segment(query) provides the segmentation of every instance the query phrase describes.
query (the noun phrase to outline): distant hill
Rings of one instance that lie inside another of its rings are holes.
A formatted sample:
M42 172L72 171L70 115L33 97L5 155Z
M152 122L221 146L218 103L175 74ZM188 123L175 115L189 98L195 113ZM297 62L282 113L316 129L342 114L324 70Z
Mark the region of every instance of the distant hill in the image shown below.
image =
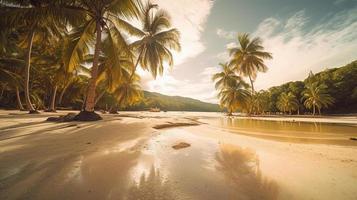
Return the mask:
M185 97L177 96L171 96L160 94L160 93L144 91L144 97L142 101L136 105L134 106L129 107L124 110L147 110L154 107L157 107L164 111L191 111L212 112L217 112L221 111L221 108L216 104L209 103L194 99Z

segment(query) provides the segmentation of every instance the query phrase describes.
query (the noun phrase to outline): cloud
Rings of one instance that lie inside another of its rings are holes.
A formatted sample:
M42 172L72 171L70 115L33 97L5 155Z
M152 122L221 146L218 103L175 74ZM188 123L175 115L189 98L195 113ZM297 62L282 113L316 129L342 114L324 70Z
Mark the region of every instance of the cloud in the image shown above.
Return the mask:
M254 37L261 37L263 40L263 45L267 50L273 54L273 59L265 62L269 68L268 73L259 73L256 82L257 89L264 89L290 81L301 80L305 78L310 70L318 72L328 67L337 67L348 63L356 59L357 45L357 15L357 8L353 8L347 11L339 12L317 25L306 28L310 22L304 10L298 11L286 20L279 19L271 17L267 18L260 23L252 35ZM222 61L227 61L229 57L227 50L220 52L215 56ZM225 45L227 49L238 46L236 42L231 42ZM227 31L220 29L220 36L229 35Z
M264 47L273 54L273 59L266 62L269 68L267 73L260 73L256 81L256 88L263 89L286 82L296 80L301 80L305 78L310 70L314 72L318 72L328 67L337 67L348 63L356 59L357 45L357 7L346 11L337 13L330 18L314 26L307 28L307 23L310 23L304 11L299 11L286 20L281 20L274 18L268 18L261 22L252 36L258 36L262 38Z
M209 14L213 5L213 0L154 0L151 2L158 4L160 8L166 10L171 16L173 26L179 30L181 34L181 43L182 49L180 53L173 53L175 64L175 66L182 64L191 58L195 57L203 52L206 48L201 39L202 31L203 31ZM173 95L186 96L199 99L205 101L212 101L214 98L214 93L212 86L210 75L211 72L207 71L197 76L198 80L179 80L174 77L175 67L170 69L166 68L162 77L158 77L155 81L149 73L140 69L138 72L141 76L141 84L144 90L157 92L168 95Z
M160 93L172 96L181 96L193 98L212 103L217 103L217 93L214 89L214 84L212 81L212 75L220 70L218 67L207 67L199 74L198 74L195 80L179 80L167 72L161 77L159 77L155 80L153 80L148 73L141 70L139 72L142 78L141 82L145 90L156 92L160 92Z
M179 30L181 34L181 43L182 49L180 53L174 53L175 65L178 65L184 62L189 58L195 57L197 55L201 53L205 50L205 46L201 40L201 35L203 30L209 14L213 5L213 1L209 0L153 0L152 3L157 3L159 7L167 11L170 15L172 19L173 26Z
M227 31L220 28L217 28L216 33L220 38L229 39L234 39L236 37L237 33L236 31Z

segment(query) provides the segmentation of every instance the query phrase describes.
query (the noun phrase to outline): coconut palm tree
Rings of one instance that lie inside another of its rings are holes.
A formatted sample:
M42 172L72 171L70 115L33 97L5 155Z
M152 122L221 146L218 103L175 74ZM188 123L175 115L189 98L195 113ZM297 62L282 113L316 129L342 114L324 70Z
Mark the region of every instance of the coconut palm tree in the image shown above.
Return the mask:
M127 80L123 82L117 87L113 93L113 94L117 100L119 106L124 107L130 106L135 104L135 103L139 102L142 97L142 92L141 88L139 84L140 79L138 75L134 75L134 76Z
M279 97L276 105L279 110L285 113L285 112L289 112L290 115L293 111L295 111L299 109L299 102L296 97L293 93L289 92L290 93L282 93Z
M156 78L158 74L162 76L164 68L164 63L167 62L171 66L173 65L173 61L172 50L180 51L181 47L179 41L180 35L178 30L174 28L171 28L171 21L169 15L165 11L160 9L156 11L157 5L152 4L148 3L144 9L144 11L140 18L142 26L140 30L140 39L134 42L130 45L134 51L138 54L135 66L132 72L132 76L134 75L138 65L140 64L143 69L150 71L153 77Z
M119 63L118 61L115 66L111 61L111 58L106 56L106 51L111 50L107 48L106 49L108 41L106 40L103 44L103 49L104 55L100 59L99 70L97 82L98 88L100 92L95 101L95 105L107 91L107 93L112 93L122 84L129 81L129 79L134 78L134 76L132 77L131 73L133 70L134 66L131 58L125 55L118 55L119 59Z
M89 120L88 116L92 116L92 120L100 119L100 116L94 113L94 109L96 92L96 83L98 72L99 58L102 52L102 35L104 32L109 43L109 47L111 50L107 56L111 58L111 61L115 66L119 61L118 55L124 53L129 56L131 56L131 52L122 31L125 31L132 35L140 35L141 31L135 28L124 19L129 19L139 16L141 8L141 2L138 0L108 0L104 1L100 0L94 0L90 1L84 0L78 0L76 1L71 1L65 6L77 11L76 12L81 13L86 22L81 26L75 27L72 32L71 48L68 48L67 55L68 55L65 64L71 71L71 66L76 65L81 62L84 55L88 54L90 47L94 48L93 60L91 70L91 77L88 84L84 111L82 111L78 117L79 120Z
M314 110L313 111L313 115L315 115L317 109L319 114L321 114L321 110L322 108L326 108L334 104L334 98L329 95L326 90L327 88L326 86L322 84L318 84L318 82L308 82L305 86L305 90L303 91L303 95L302 100L304 100L304 104L306 108Z
M269 101L269 95L266 91L260 90L262 91L257 92L253 95L250 95L248 102L249 102L248 107L249 108L248 113L263 114L267 109L268 111Z
M251 39L248 33L238 35L238 40L239 46L229 49L230 56L231 58L229 64L232 67L240 74L249 78L253 95L254 91L254 87L253 83L257 76L257 72L266 72L268 68L267 67L264 62L265 59L272 59L271 53L264 51L264 47L262 45L262 40L258 37Z
M23 34L22 35L23 41L20 46L26 48L25 58L24 59L26 63L25 67L24 86L25 97L27 108L31 113L36 113L35 109L31 103L29 86L30 80L31 57L33 45L37 40L39 42L43 39L49 39L60 33L56 30L60 25L65 26L65 23L59 23L67 21L61 18L68 15L67 19L70 18L74 19L78 17L77 12L71 12L73 9L68 9L64 12L64 7L59 4L63 1L51 0L1 0L0 5L3 8L0 12L2 24L3 24L7 27L22 29ZM61 14L66 13L66 15Z
M238 82L242 82L243 81L241 77L236 75L235 73L228 64L229 63L221 63L219 64L222 68L222 71L217 73L212 76L212 80L215 81L215 88L217 89L221 89L227 87L230 83L238 81Z
M220 100L220 104L221 106L226 108L228 112L228 115L232 115L232 114L236 109L241 108L245 108L246 106L248 96L249 98L249 93L247 90L247 85L245 82L241 81L233 81L235 82L230 82L226 87L222 88L218 95L218 96Z

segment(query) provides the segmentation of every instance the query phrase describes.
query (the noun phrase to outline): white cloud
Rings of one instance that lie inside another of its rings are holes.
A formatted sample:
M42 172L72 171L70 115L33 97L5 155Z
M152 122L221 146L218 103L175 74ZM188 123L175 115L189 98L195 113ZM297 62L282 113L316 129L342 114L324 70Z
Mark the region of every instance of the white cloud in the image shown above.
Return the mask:
M217 28L216 33L220 38L230 39L234 39L236 37L237 33L236 31L227 31L220 28Z
M213 1L209 0L153 0L152 3L157 3L159 7L167 11L170 15L172 19L173 26L179 30L181 34L181 41L182 49L180 53L174 53L175 61L175 65L178 65L184 62L189 58L195 57L197 55L201 53L205 50L205 47L201 40L201 34L203 30L208 16L213 5Z
M212 75L220 70L218 67L207 67L199 74L195 80L178 80L168 72L163 72L165 73L162 77L158 77L156 80L152 80L151 75L146 72L139 70L139 74L140 74L142 78L141 82L145 90L156 92L159 92L163 94L174 96L178 95L179 96L183 96L197 99L208 102L217 103L217 93L214 88L214 84L212 81Z
M337 13L326 21L306 31L306 25L309 21L304 10L300 11L296 13L286 20L281 20L271 17L264 20L259 24L256 30L252 35L255 37L260 36L263 40L265 49L273 54L273 59L266 62L269 68L268 73L260 73L256 81L256 87L259 89L264 89L290 81L301 80L305 78L310 70L318 72L328 67L338 67L356 59L357 45L357 15L357 8ZM227 61L229 56L226 50L217 54L216 57L222 61ZM232 48L238 45L234 42L226 43L226 49ZM227 31L220 29L220 35L227 35Z
M286 20L280 20L273 18L269 18L260 23L257 29L252 35L262 37L264 44L264 48L273 54L273 59L266 62L270 70L266 73L259 73L256 83L257 88L263 89L286 82L296 80L301 80L306 77L310 70L317 72L329 67L337 67L348 63L356 58L357 46L357 9L350 9L352 10L337 13L327 21L309 29L306 32L306 24L308 21L304 11L300 11Z

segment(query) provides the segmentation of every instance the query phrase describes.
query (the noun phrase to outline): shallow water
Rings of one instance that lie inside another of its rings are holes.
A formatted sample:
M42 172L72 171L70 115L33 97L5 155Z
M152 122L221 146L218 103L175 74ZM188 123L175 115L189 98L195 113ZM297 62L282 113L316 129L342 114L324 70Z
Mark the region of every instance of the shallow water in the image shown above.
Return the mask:
M357 126L349 124L339 124L315 122L282 121L275 121L251 119L246 119L230 117L221 117L217 118L206 118L201 121L230 131L236 133L273 140L291 142L314 143L332 144L341 145L357 145L357 141L350 140L353 138L357 138Z

